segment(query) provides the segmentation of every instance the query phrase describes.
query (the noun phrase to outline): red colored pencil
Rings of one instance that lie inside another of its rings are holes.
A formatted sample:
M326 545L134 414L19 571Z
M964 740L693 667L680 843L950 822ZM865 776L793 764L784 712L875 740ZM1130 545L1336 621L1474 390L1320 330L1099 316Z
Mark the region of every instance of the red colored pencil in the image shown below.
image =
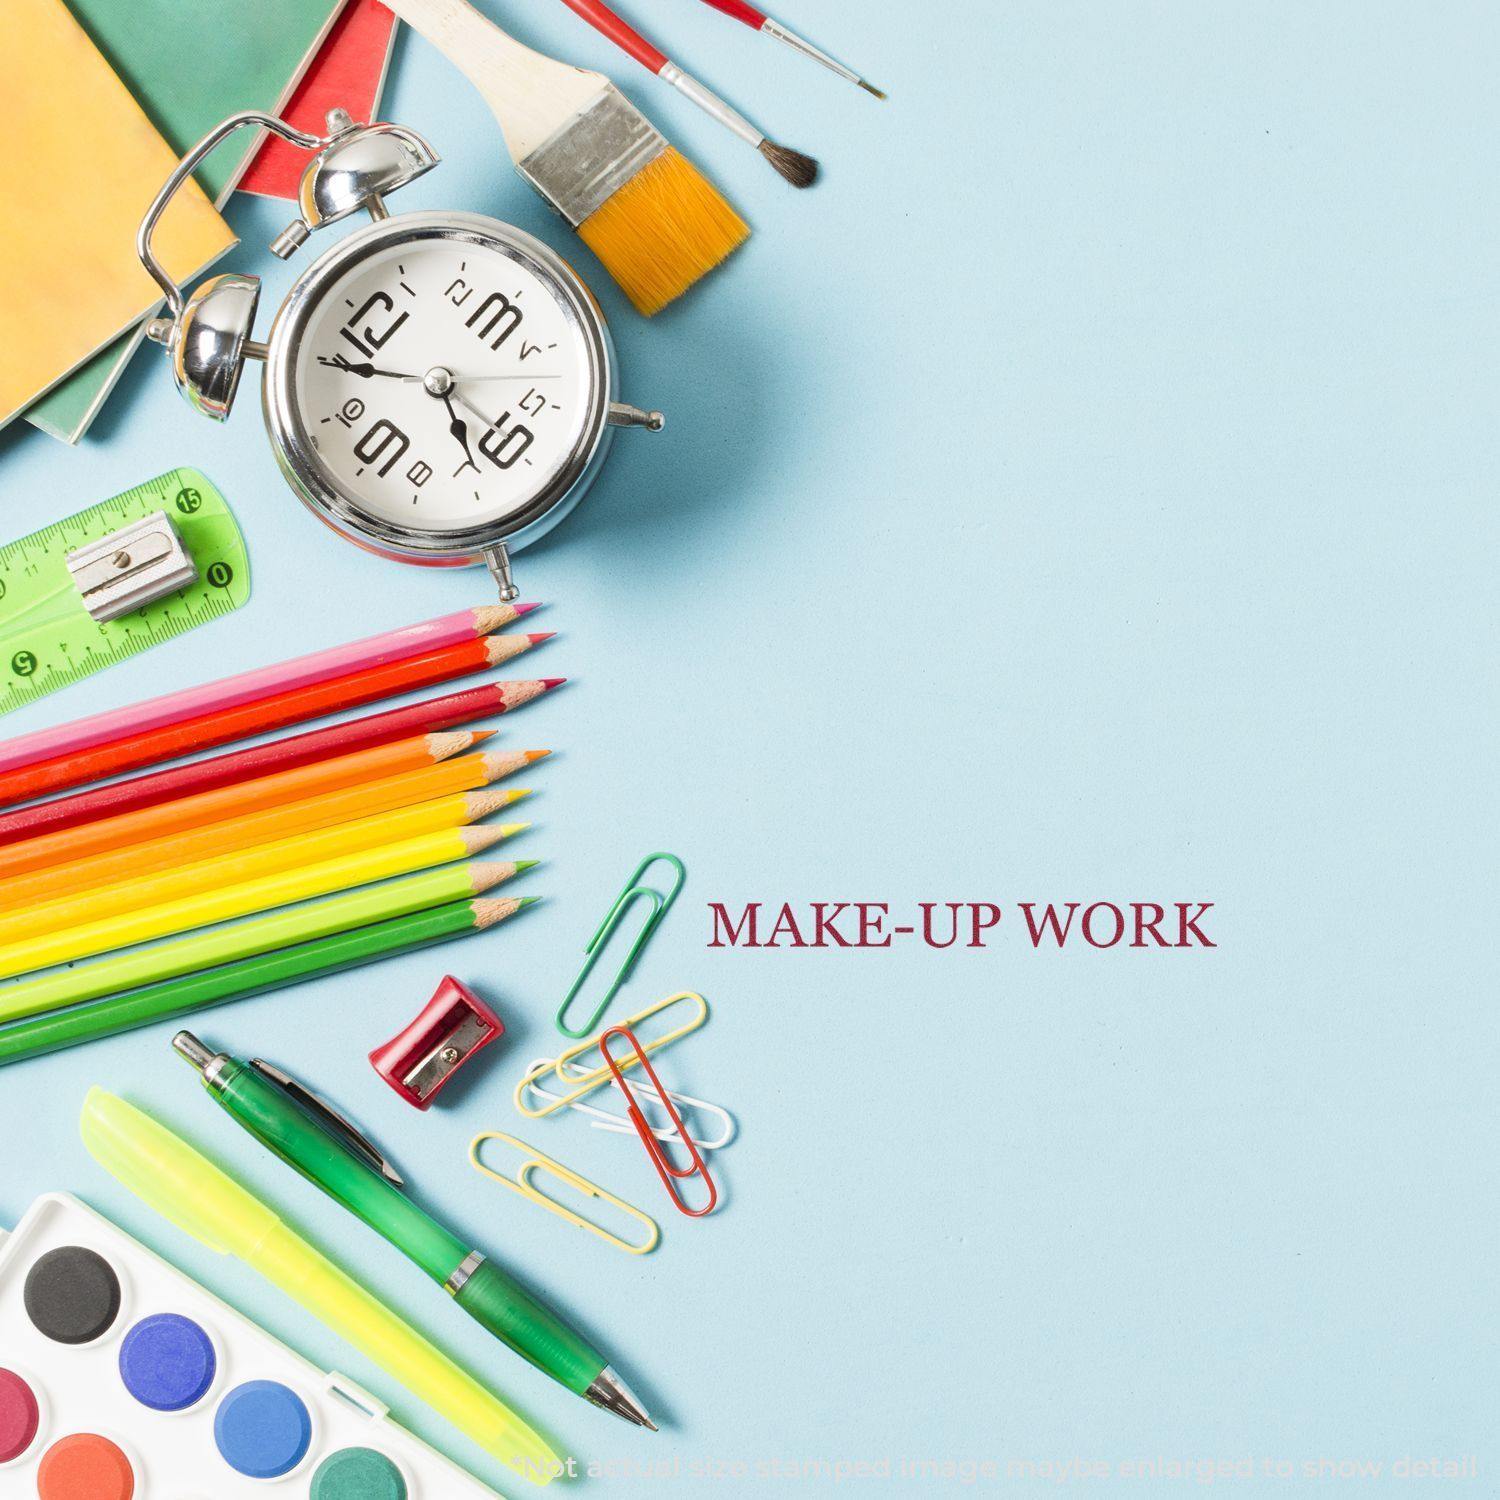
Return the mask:
M79 754L56 757L0 775L0 806L30 799L314 719L497 666L548 638L551 632L527 635L498 635L457 643L423 655L403 659L194 719L161 731L130 736Z
M108 817L417 735L438 731L497 714L528 701L541 690L540 685L522 681L495 682L176 767L24 807L0 815L0 846Z

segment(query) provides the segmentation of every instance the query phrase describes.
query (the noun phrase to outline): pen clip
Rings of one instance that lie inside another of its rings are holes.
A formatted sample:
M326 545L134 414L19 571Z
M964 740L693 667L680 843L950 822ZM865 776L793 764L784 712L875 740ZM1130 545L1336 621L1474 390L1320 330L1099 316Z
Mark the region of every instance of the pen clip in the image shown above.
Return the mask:
M259 1058L251 1060L250 1065L255 1071L282 1090L315 1119L332 1136L394 1186L404 1189L406 1184L394 1167L369 1138L363 1133L330 1102L312 1091L284 1071Z

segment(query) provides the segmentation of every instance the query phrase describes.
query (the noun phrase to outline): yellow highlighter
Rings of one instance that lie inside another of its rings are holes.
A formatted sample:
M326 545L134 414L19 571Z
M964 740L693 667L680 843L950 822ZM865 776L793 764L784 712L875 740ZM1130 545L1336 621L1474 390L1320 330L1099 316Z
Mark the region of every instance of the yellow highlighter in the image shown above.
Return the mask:
M545 1484L563 1470L557 1455L527 1423L288 1226L267 1206L177 1135L134 1106L96 1086L85 1099L80 1125L84 1144L100 1165L154 1210L220 1254L233 1254L281 1289L497 1459L528 1480Z

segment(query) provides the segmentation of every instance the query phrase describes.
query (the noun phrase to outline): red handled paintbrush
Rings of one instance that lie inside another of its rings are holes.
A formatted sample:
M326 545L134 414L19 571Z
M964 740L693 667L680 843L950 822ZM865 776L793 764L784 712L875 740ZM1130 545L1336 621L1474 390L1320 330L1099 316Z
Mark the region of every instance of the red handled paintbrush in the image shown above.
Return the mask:
M814 183L819 169L816 160L800 152L774 142L735 109L686 72L600 0L562 0L571 9L637 61L760 152L784 179L802 189Z
M886 94L852 70L763 12L742 0L703 0L711 7L791 47L881 100L886 100Z

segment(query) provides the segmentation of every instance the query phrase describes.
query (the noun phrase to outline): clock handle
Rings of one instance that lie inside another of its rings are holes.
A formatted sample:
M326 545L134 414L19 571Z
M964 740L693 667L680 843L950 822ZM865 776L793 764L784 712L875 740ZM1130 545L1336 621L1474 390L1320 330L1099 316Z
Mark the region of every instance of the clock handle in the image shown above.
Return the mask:
M164 292L173 324L180 319L186 305L182 289L156 257L151 245L151 238L157 223L172 199L202 160L229 136L242 128L253 127L268 129L301 148L315 149L327 144L325 138L303 132L270 115L257 111L244 111L227 118L196 143L184 156L152 202L138 230L137 251L142 264Z

